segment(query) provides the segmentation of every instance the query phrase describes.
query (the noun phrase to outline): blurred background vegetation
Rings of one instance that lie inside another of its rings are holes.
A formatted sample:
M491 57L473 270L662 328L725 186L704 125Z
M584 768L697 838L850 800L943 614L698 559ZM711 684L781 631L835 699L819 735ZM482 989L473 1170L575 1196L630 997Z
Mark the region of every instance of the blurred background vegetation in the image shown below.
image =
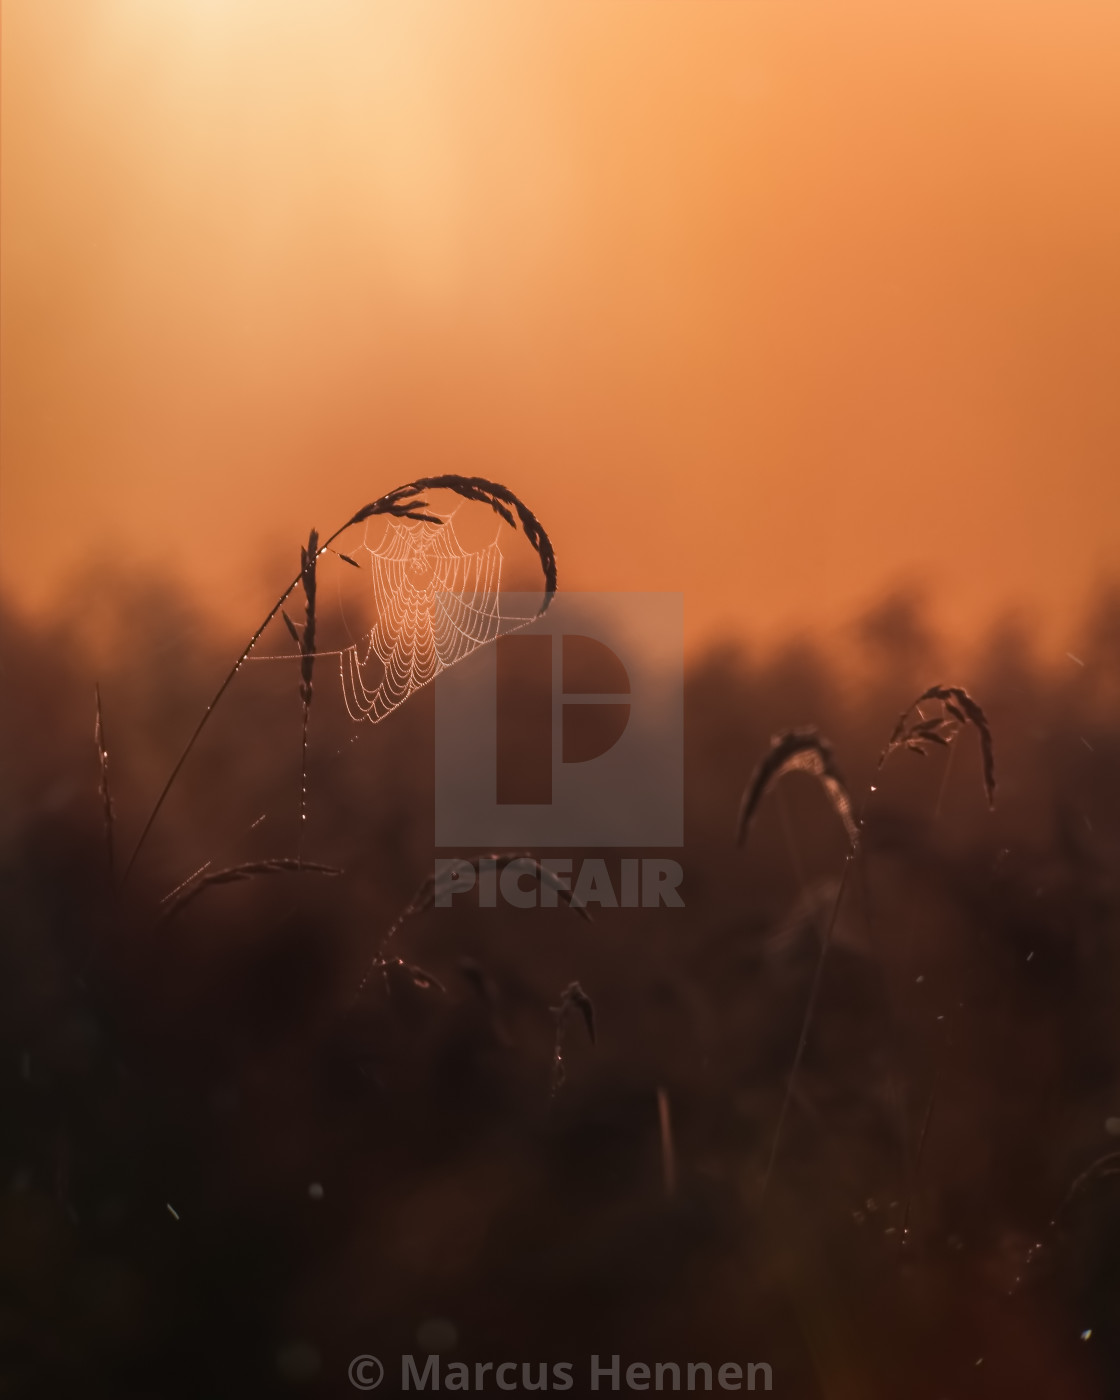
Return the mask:
M313 716L308 857L343 866L343 878L284 875L211 890L166 921L159 900L197 869L296 850L300 710L295 666L248 667L192 759L125 893L109 888L93 731L94 670L102 686L120 852L128 843L235 649L166 582L99 575L80 614L37 625L3 614L4 706L0 1320L5 1395L346 1394L349 1357L447 1348L446 1359L575 1360L595 1351L631 1359L768 1360L778 1393L794 1396L1113 1395L1120 1376L1120 1139L1120 946L1117 923L1120 745L1120 594L1103 595L1084 629L1085 654L1044 672L1015 628L994 629L969 675L944 676L918 599L899 595L849 629L841 664L798 642L763 659L731 647L698 657L687 675L685 910L599 910L589 926L567 910L433 909L404 924L391 949L442 983L365 976L378 941L432 865L431 689L376 728L354 728L324 671ZM794 774L763 806L744 852L732 847L738 795L774 730L819 723L866 812L864 851L841 909L814 1025L768 1194L761 1185L827 912L844 862L844 834L813 780ZM876 776L875 763L899 711L931 680L963 681L986 707L995 735L999 802L986 810L974 734L927 759L900 752ZM568 1030L565 1084L552 1095L553 1005L576 978L595 1002L599 1043ZM678 1184L665 1195L657 1091L670 1103Z

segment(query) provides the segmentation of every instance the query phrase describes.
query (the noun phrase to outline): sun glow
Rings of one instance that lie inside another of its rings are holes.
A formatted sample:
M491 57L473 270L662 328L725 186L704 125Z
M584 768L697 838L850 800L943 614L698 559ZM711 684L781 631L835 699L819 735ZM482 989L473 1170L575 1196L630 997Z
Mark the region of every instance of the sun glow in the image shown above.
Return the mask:
M902 578L935 578L939 621L966 630L1013 603L1067 619L1115 556L1120 480L1115 471L1120 199L1100 176L1120 138L1111 56L1120 40L1120 9L1043 4L1005 24L1001 5L966 18L951 7L922 15L882 1L835 7L428 3L82 0L6 5L3 100L4 415L3 583L34 605L46 602L94 535L133 560L167 561L217 597L255 587L260 557L198 561L196 542L217 514L291 541L291 510L313 472L324 519L388 481L454 468L507 477L537 503L565 551L572 583L688 591L690 628L782 634L804 622L829 631ZM612 516L623 508L629 525L620 545Z

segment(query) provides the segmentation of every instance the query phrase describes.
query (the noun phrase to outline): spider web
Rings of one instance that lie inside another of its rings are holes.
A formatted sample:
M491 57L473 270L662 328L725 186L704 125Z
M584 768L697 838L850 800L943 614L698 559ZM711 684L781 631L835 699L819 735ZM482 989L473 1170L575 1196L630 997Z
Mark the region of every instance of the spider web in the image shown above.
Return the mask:
M390 520L376 549L365 538L355 554L368 556L377 620L363 639L339 653L343 695L348 712L355 721L379 722L442 672L497 636L503 621L498 603L502 556L497 540L475 552L464 551L449 519L439 526L422 521ZM530 619L505 619L519 626Z

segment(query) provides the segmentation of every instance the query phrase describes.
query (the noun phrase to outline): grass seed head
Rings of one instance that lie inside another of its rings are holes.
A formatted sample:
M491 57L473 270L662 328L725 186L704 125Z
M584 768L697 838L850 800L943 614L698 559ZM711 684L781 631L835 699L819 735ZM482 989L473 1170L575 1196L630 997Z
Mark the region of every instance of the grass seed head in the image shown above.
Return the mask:
M844 826L853 850L859 847L859 833L848 788L835 763L831 746L815 727L807 726L782 732L772 737L769 750L758 763L742 797L737 826L737 844L743 844L756 811L764 796L789 772L798 771L808 772L819 779Z
M981 748L982 777L989 808L994 809L996 786L992 730L983 709L963 687L934 684L914 700L900 716L879 761L880 769L894 751L901 747L925 757L931 745L949 747L966 724L970 724L977 730ZM927 719L921 715L921 704L931 701L939 702L944 713Z

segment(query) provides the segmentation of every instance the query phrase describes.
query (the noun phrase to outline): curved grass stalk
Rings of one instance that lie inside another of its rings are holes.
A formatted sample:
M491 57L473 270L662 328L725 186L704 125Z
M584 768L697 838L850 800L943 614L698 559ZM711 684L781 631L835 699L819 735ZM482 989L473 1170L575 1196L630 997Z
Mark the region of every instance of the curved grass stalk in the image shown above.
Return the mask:
M550 540L532 512L504 485L481 478L447 474L418 479L397 488L358 510L320 544L314 531L315 545L311 563L323 554L346 529L379 515L443 524L441 518L427 511L427 502L419 498L424 491L449 489L469 500L487 504L512 527L516 528L514 514L541 563L546 588L539 614L547 610L557 587L556 560ZM126 882L175 782L218 704L263 634L293 592L305 579L309 561L305 559L299 572L287 586L249 640L207 706L160 793L134 847L123 874L121 884Z

